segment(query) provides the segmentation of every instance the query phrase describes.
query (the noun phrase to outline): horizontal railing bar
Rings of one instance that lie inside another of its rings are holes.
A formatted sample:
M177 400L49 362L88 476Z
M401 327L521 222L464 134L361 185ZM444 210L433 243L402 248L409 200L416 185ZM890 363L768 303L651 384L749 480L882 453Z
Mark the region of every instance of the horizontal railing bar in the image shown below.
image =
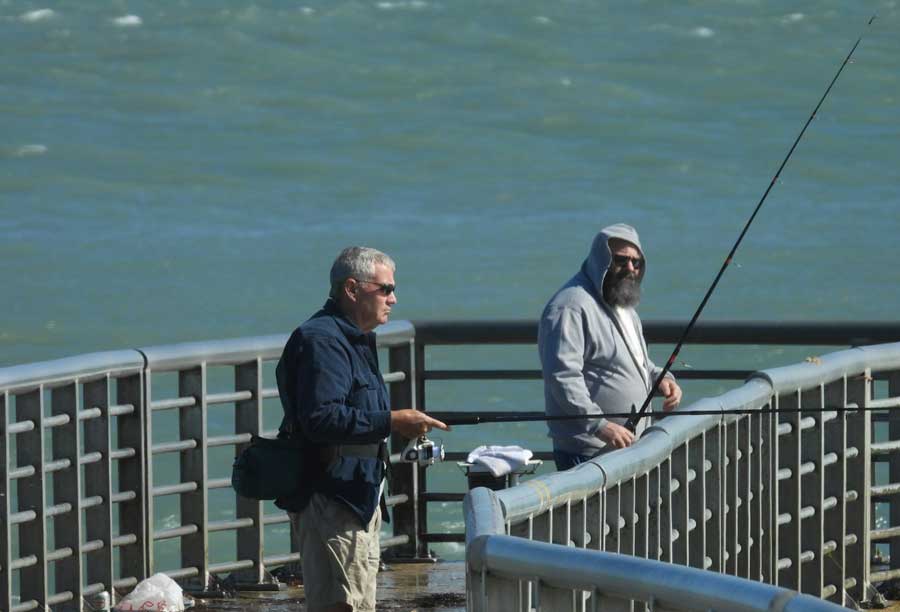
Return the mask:
M111 502L118 503L135 500L137 497L136 491L124 491L117 493L111 495Z
M207 479L207 489L211 490L214 489L229 488L232 486L230 478L226 477L227 478L213 479Z
M277 387L268 387L262 389L261 394L262 399L266 399L275 398L279 397L279 393Z
M200 530L196 524L190 524L168 529L156 531L153 535L153 540L162 540L180 537L197 533Z
M870 444L870 452L872 456L881 455L887 455L900 452L900 440L892 440L892 441L873 443Z
M92 407L87 409L81 410L78 413L78 420L83 421L93 419L102 416L102 410L98 407Z
M112 544L114 547L118 547L130 545L134 544L138 541L136 535L132 534L125 534L123 535L117 536L112 539Z
M64 591L48 596L46 602L48 606L52 606L70 601L74 598L74 594L70 591Z
M34 600L27 600L29 601L22 602L14 606L10 610L10 612L27 612L31 610L37 609L39 606L38 602Z
M543 378L540 370L485 369L483 370L443 370L433 369L422 372L424 380L537 380Z
M132 458L136 456L136 452L134 448L128 447L126 448L118 449L110 451L110 458L113 460L119 460L123 459Z
M80 502L81 508L85 509L98 506L103 503L103 498L100 496L90 496L92 497L83 498Z
M136 577L124 577L113 581L114 588L125 588L130 587L135 585L139 582Z
M406 380L406 373L401 371L393 372L385 373L382 377L385 383L389 383L402 382Z
M113 405L108 408L110 416L122 416L132 414L134 411L134 406L131 404L123 404L119 405Z
M106 546L102 540L94 540L83 543L80 549L80 553L87 553L92 552L103 549Z
M263 558L263 565L267 566L276 565L282 565L288 563L300 561L300 557L299 553L290 553L288 554L275 555Z
M193 577L199 575L199 569L196 567L189 567L175 570L166 571L162 573L164 573L173 579L184 578L188 578Z
M438 543L465 542L465 533L425 533L420 535L420 539L426 542Z
M274 515L263 515L263 524L267 526L268 525L286 523L290 522L290 517L285 513Z
M900 483L890 483L885 485L873 486L870 489L870 494L872 498L882 498L900 494Z
M155 455L174 452L182 452L188 450L194 450L197 446L197 441L193 439L154 444L151 448L151 453Z
M26 421L21 421L10 424L6 429L6 433L10 435L24 433L32 431L35 429L35 423L31 419Z
M196 398L192 396L190 397L181 397L154 401L150 403L150 409L153 411L157 411L173 409L185 407L191 407L196 405Z
M208 568L210 573L219 573L230 572L248 568L252 568L254 565L254 560L242 560L240 561L236 561L224 562L216 564L210 564Z
M873 321L859 322L837 321L794 322L774 321L698 321L692 328L687 344L696 344L859 346L900 340L900 323L893 321ZM421 344L444 345L537 344L537 320L439 320L419 321L413 320L417 342ZM647 343L673 344L681 340L686 322L677 320L644 320L642 326Z
M478 370L466 369L431 369L423 372L423 379L431 380L540 380L542 376L541 370L529 369L482 369ZM689 380L745 380L755 371L751 370L692 369L672 370L673 375L680 379Z
M242 391L227 392L211 394L206 394L206 399L207 405L210 405L245 401L253 398L253 393L248 390L240 390Z
M45 463L43 469L44 473L50 473L66 469L71 466L71 461L68 459L61 459L52 461Z
M70 512L72 509L72 505L67 502L56 504L56 505L47 507L45 511L45 516L49 518Z
M103 583L95 583L93 584L87 585L82 589L82 593L84 596L88 596L99 593L107 589Z
M32 566L37 564L37 557L34 555L29 555L24 557L11 561L9 566L11 570L16 570Z
M868 400L867 407L870 409L887 409L900 407L900 397L888 397L890 398L874 399Z
M250 518L240 518L242 519L214 521L210 521L207 528L209 532L213 532L231 530L254 526L254 521Z
M35 470L34 466L25 466L8 471L8 478L11 480L30 477L35 474Z
M380 548L385 549L394 546L403 545L408 543L409 539L408 535L403 534L389 537L382 538L380 541Z
M87 454L80 457L78 461L80 465L87 465L95 463L101 461L103 457L102 453L98 452L92 452Z
M24 523L35 519L37 516L36 512L32 510L27 510L10 514L8 517L8 521L10 525L14 525Z
M874 541L879 540L888 539L893 537L900 536L900 525L886 528L870 530L870 539Z
M395 495L385 496L385 505L390 508L401 504L409 502L409 496L406 494L397 494Z
M900 569L892 569L888 570L880 571L876 572L872 572L869 579L871 583L885 582L896 578L900 578Z
M211 437L207 437L207 448L245 443L250 441L253 436L249 433L243 433L239 434Z
M465 493L445 492L427 492L419 494L420 501L429 502L455 502L462 501L466 495Z
M70 422L70 418L68 414L59 414L46 417L43 420L43 426L45 429L52 428L65 425Z
M161 486L152 488L152 494L154 497L191 492L196 491L198 488L197 482L191 482L170 485Z
M73 553L73 550L69 547L66 547L52 551L51 551L46 554L45 559L49 562L53 562L70 557Z

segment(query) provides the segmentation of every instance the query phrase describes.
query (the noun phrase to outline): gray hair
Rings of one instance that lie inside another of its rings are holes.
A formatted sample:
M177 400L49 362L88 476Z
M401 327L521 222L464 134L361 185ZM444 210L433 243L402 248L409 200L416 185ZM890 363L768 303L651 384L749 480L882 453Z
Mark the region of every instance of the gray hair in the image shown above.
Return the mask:
M370 280L375 273L375 266L380 264L385 266L393 272L396 268L394 261L386 254L373 248L355 246L344 248L334 261L330 273L330 281L331 285L330 296L334 299L338 298L344 282L349 278L356 278L362 280Z

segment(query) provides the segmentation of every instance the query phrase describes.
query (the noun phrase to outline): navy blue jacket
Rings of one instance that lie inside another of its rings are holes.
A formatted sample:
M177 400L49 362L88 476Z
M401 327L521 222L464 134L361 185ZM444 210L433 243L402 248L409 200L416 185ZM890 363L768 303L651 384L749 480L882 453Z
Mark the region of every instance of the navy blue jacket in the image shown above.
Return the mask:
M275 500L278 507L297 513L305 507L314 492L319 492L345 503L360 519L365 526L377 510L384 467L381 460L373 457L337 457L327 465L321 459L325 447L343 444L378 444L390 434L390 411L387 390L379 369L374 333L365 333L343 316L334 301L329 299L323 308L293 332L285 347L278 367L279 391L286 418L281 430L291 429L291 437L298 439L303 450L304 482L295 496Z

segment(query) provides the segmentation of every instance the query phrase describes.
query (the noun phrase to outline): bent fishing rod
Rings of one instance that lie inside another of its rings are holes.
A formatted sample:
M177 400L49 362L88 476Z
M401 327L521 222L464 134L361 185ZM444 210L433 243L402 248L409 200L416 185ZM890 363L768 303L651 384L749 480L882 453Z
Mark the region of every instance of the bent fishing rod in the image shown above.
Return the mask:
M637 423L645 414L662 381L671 369L683 345L722 277L725 271L731 263L736 252L754 220L800 141L850 59L863 38L862 33L847 55L793 143L788 152L743 228L706 293L704 297L681 336L669 358L648 393L639 411L634 412L634 406L624 426L634 434ZM866 25L870 26L877 16L873 15Z

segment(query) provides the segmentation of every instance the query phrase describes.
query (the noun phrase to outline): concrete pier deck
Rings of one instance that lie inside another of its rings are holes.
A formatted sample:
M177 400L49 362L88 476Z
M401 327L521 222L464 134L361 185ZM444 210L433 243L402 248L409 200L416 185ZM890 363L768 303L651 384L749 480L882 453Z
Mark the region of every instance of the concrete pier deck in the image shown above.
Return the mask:
M418 612L426 610L438 612L465 612L465 567L463 561L455 562L421 563L391 563L378 576L377 610L388 612ZM221 599L197 599L193 610L200 612L228 612L251 611L297 612L306 610L302 585L271 592L241 592L233 598Z

